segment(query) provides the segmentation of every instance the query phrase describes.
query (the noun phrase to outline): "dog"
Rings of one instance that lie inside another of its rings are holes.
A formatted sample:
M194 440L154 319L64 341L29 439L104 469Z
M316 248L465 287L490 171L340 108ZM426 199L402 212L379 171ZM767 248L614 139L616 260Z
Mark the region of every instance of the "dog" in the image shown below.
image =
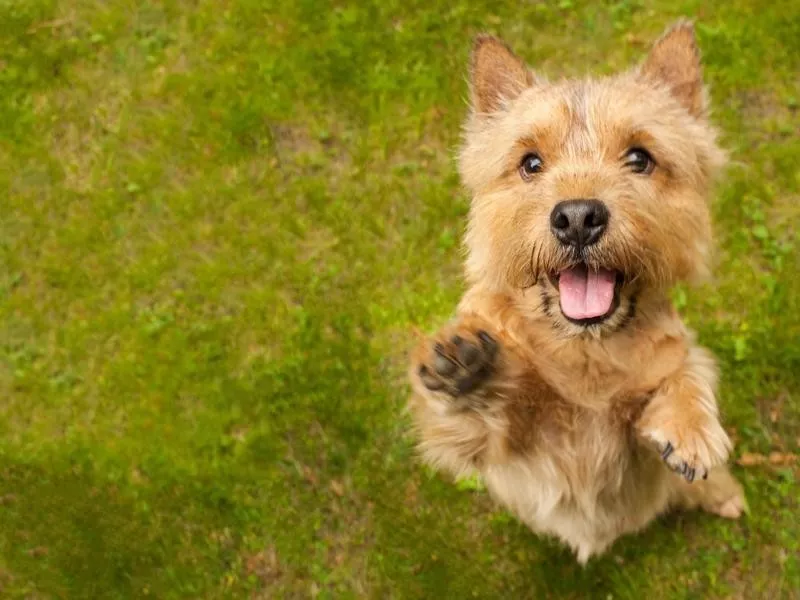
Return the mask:
M713 355L698 345L670 302L669 289L679 282L695 282L708 274L712 234L708 196L726 160L708 116L708 102L693 25L684 19L667 30L637 67L612 77L550 81L538 76L500 39L482 34L474 43L469 71L471 104L458 161L461 178L472 197L465 238L467 291L457 307L455 319L412 351L410 409L423 458L431 465L459 477L479 473L491 495L536 533L557 537L572 549L581 565L605 551L619 536L636 532L667 510L701 508L726 518L739 518L747 507L743 489L725 466L733 445L721 423L716 399L717 371Z

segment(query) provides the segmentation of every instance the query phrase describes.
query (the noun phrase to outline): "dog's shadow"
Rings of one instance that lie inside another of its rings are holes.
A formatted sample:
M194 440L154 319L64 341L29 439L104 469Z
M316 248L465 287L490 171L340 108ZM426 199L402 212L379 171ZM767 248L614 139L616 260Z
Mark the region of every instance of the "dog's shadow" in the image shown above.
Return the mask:
M621 537L601 556L591 558L586 565L579 564L571 551L558 541L542 538L529 531L524 525L516 523L509 524L509 542L530 548L536 557L527 575L532 590L537 590L531 597L563 598L606 598L617 597L622 589L637 595L642 593L642 578L653 572L654 565L683 563L682 556L687 552L685 536L701 530L703 518L708 516L698 513L669 513L656 520L640 533Z
M702 578L704 560L702 554L711 517L701 512L670 513L652 522L640 533L620 537L604 555L590 559L585 566L578 563L573 552L557 540L544 538L532 532L522 523L493 503L487 494L460 491L443 477L433 475L416 488L415 503L405 507L396 492L373 498L374 548L385 557L379 568L394 591L402 590L402 597L415 598L439 597L514 598L578 598L641 597L654 586L692 584L703 585L702 579L692 582L685 578ZM683 573L688 564L697 566L694 574ZM686 555L691 552L698 556L687 563Z

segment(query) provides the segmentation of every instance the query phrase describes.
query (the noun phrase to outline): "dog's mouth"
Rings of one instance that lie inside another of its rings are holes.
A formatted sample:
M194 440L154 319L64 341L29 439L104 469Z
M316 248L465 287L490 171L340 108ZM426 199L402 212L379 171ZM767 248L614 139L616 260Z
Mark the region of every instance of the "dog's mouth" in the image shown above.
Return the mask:
M597 269L588 267L585 263L580 263L550 275L551 283L558 289L560 308L563 315L570 321L576 324L586 326L603 322L614 314L619 304L619 290L625 278L621 272L602 268Z

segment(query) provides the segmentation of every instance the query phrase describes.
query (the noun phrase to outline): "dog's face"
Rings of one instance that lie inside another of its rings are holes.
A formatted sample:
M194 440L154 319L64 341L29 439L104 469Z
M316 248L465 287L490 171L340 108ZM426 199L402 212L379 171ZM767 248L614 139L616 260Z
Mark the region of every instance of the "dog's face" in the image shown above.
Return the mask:
M699 58L691 26L683 23L666 33L637 70L604 79L550 83L537 78L501 41L486 37L477 39L472 62L472 112L466 126L460 161L461 178L474 195L467 237L467 274L470 281L498 290L537 288L546 310L556 324L572 333L614 331L630 318L638 296L645 287L665 289L679 281L692 279L705 272L711 235L707 199L710 183L724 160L707 119Z

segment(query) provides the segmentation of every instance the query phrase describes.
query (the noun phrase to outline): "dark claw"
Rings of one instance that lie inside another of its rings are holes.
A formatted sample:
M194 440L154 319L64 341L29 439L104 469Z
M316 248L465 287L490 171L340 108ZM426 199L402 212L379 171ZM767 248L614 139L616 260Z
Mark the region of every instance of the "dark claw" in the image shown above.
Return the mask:
M707 480L708 478L708 471L704 471L703 476L703 480Z
M690 468L686 477L687 481L691 483L692 482L693 482L695 478L696 470L695 468Z
M671 442L668 441L664 449L661 454L662 459L666 461L673 451L674 449L671 443Z
M445 376L449 376L455 373L457 369L457 366L451 359L444 355L444 349L439 343L435 347L434 368L438 374Z
M456 346L460 346L463 342L465 340L458 335L454 335L451 339L452 344Z
M480 350L472 344L465 343L458 346L458 358L463 365L470 366L476 362L480 356Z
M490 356L494 356L497 350L498 345L496 341L485 331L481 330L482 331L478 331L477 335L484 349Z

